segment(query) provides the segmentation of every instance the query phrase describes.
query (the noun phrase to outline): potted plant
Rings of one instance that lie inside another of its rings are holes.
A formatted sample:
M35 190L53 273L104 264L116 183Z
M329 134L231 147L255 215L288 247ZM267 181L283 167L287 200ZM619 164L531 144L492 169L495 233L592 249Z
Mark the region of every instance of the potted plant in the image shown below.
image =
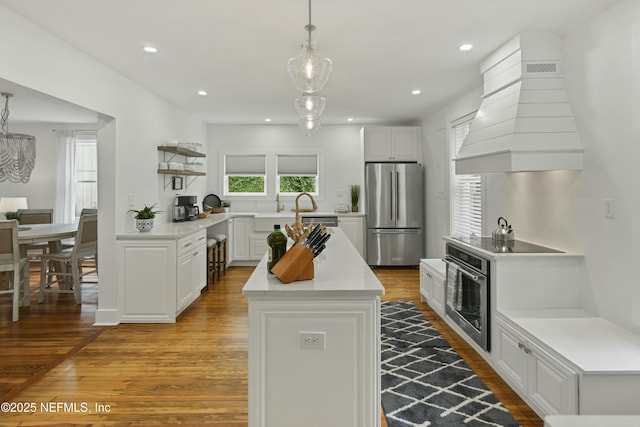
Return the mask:
M5 214L5 218L8 220L12 220L14 219L19 222L20 216L19 212L15 211L16 212L6 212Z
M143 209L139 210L132 209L127 212L135 214L134 218L136 219L136 229L141 232L146 232L150 231L153 227L155 215L161 212L160 210L154 210L156 203L151 206L147 206L145 205Z
M224 212L227 213L229 212L231 206L231 202L228 200L221 200L221 207L222 207Z
M354 184L356 185L351 185L351 198L352 212L358 212L358 206L360 194L360 185Z

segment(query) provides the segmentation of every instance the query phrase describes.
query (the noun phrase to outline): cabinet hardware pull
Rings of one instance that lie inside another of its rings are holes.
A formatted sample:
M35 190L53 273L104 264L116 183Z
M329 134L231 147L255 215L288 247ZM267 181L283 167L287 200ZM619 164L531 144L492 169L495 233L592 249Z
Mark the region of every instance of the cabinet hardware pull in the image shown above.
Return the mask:
M192 242L188 242L184 244L183 247L187 247L192 245Z

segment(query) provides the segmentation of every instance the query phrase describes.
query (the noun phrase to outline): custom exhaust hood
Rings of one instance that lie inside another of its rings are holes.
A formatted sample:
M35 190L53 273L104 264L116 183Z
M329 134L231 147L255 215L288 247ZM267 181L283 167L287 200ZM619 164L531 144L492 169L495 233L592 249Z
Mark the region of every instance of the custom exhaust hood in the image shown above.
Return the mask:
M567 169L582 169L583 149L564 86L561 61L563 43L560 37L552 33L530 32L517 35L488 56L481 64L484 81L484 96L478 111L470 126L470 130L455 158L456 174L471 174L505 172L536 171Z

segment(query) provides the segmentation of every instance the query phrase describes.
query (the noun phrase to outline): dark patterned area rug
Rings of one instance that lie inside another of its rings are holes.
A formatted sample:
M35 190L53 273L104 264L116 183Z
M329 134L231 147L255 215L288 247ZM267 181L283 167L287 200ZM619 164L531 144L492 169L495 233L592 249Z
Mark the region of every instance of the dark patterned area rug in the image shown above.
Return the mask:
M382 405L389 427L428 426L514 427L520 426L508 411L434 327L429 322L412 302L383 302L381 324Z

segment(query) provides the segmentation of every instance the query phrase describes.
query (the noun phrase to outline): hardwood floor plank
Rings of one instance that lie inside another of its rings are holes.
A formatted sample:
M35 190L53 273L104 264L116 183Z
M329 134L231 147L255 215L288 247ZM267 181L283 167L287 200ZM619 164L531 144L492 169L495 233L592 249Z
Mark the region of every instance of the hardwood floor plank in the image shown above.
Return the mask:
M219 427L247 426L247 389L248 306L240 291L254 268L233 266L226 275L181 315L176 324L124 324L113 327L92 327L97 295L95 284L83 289L83 304L79 308L73 301L73 295L48 295L45 304L37 304L37 288L32 284L31 307L21 309L21 320L16 323L10 321L11 308L8 299L0 299L0 394L3 401L85 403L92 409L92 413L76 412L0 414L0 426L55 425L129 426L184 425ZM383 300L413 301L507 407L523 427L542 427L542 422L471 348L449 328L429 306L420 302L418 269L374 269L386 290ZM109 405L109 412L94 410L96 405ZM381 414L383 427L388 425Z

